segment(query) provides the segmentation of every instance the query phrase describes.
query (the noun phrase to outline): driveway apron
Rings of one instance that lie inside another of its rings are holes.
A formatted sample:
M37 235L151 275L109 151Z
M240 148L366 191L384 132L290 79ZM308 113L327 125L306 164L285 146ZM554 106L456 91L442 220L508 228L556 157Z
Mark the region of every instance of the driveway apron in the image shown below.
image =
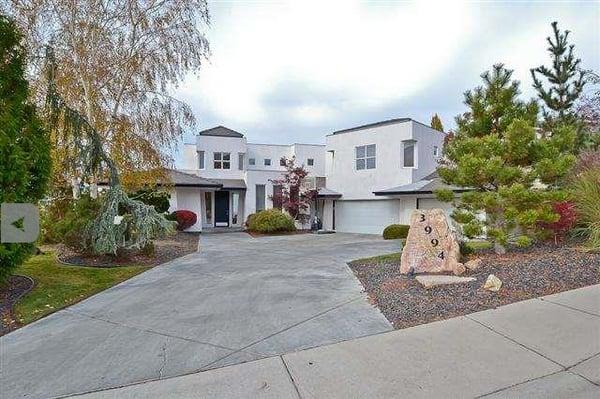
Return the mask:
M375 236L344 234L322 235L303 234L290 236L253 238L244 233L201 235L200 251L155 268L66 309L0 338L1 371L0 394L1 398L44 398L92 391L221 367L391 330L391 325L377 309L369 304L360 284L346 265L349 260L399 251L398 241L385 241Z

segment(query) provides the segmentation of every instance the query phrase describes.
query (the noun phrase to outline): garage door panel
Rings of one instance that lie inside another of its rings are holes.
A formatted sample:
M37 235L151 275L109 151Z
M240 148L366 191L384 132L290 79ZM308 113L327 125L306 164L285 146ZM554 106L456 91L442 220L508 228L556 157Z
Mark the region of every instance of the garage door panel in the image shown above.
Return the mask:
M336 231L354 233L377 234L381 234L386 226L394 223L398 223L399 217L399 201L395 200L373 200L369 201L336 201Z

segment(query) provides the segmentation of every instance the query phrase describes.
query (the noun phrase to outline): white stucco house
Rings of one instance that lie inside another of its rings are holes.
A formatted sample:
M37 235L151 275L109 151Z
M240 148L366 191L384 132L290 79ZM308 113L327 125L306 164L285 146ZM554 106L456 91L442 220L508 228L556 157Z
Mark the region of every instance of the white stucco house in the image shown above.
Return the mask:
M435 173L444 142L445 134L410 118L399 118L333 132L325 137L325 145L305 144L276 145L248 143L243 134L221 126L202 131L196 137L196 142L184 145L183 168L172 172L173 187L171 195L171 210L184 209L196 212L199 218L192 230L199 231L216 227L242 227L248 215L257 211L274 207L270 197L278 188L270 181L282 176L285 167L279 163L282 157L295 157L297 164L304 165L309 172L309 183L320 192L310 212L322 220L324 229L344 232L380 234L387 225L395 223L408 224L411 210L436 207L450 210L447 204L441 203L434 198L433 189L445 187Z

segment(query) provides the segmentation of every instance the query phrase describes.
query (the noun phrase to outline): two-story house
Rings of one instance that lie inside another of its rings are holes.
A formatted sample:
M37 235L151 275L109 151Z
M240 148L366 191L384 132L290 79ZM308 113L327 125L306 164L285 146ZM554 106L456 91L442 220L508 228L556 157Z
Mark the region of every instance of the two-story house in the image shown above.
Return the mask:
M184 145L184 169L178 172L188 180L196 177L198 184L194 187L183 187L176 181L171 200L171 209L189 209L201 216L193 230L224 226L242 226L248 214L275 206L270 198L278 188L271 181L282 176L284 169L280 159L295 157L297 164L306 166L312 183L320 191L310 214L319 216L325 229L346 232L380 234L387 225L395 223L408 223L412 210L435 207L450 210L449 206L436 200L433 191L444 186L435 173L446 134L409 118L400 118L337 131L326 136L326 145L301 144L277 145L248 143L242 134L221 126L199 132L195 143ZM457 192L461 189L449 187Z

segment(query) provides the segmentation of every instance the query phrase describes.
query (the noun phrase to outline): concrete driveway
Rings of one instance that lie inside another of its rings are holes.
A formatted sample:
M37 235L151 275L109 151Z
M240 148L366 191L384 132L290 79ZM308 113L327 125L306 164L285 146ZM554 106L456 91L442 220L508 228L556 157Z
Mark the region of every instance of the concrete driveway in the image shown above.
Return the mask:
M359 283L346 266L346 262L353 259L398 251L398 243L371 236L345 234L269 237L254 239L244 233L202 235L200 252L155 268L69 308L0 338L1 371L0 382L0 398L44 398L87 392L210 369L392 330L391 326L381 313L368 303Z

